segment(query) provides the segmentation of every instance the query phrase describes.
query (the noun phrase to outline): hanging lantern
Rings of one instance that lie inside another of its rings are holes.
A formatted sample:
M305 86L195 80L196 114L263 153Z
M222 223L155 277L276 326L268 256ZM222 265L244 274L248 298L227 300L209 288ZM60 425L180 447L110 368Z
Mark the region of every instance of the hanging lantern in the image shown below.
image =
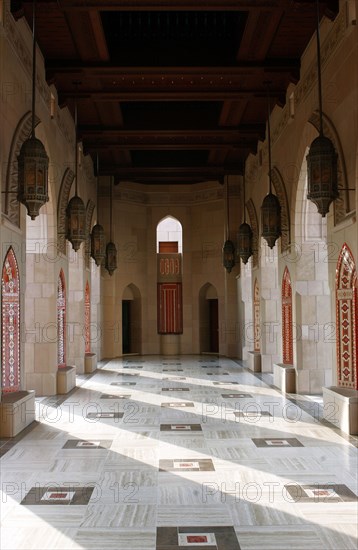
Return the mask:
M249 224L246 223L246 202L245 193L246 189L245 174L245 164L244 162L243 171L243 200L244 222L240 225L237 236L238 252L239 259L240 257L245 265L253 254L252 246L253 234L252 230Z
M85 206L81 198L77 195L72 197L67 206L66 212L67 228L67 233L66 237L71 243L74 250L77 251L80 247L81 243L86 239L86 211Z
M250 225L245 222L240 225L237 236L238 251L238 255L242 260L245 265L253 254L252 245L253 233Z
M233 242L230 240L226 240L223 246L222 253L223 251L223 265L228 272L229 274L235 265L235 248Z
M115 244L111 241L107 243L106 250L105 267L108 272L111 277L113 273L117 268L117 250Z
M94 260L97 266L101 266L106 257L105 234L102 225L96 224L93 228L91 234L91 256Z
M269 168L269 192L264 199L261 208L261 214L262 236L266 241L271 250L275 245L276 241L281 235L281 207L277 196L272 193L272 186L271 175L272 171L271 150L270 114L271 110L270 108L269 87L268 89L268 121L267 125L268 131L268 146Z
M18 191L17 200L26 206L28 215L34 220L39 214L40 208L49 200L48 193L48 168L49 160L44 146L40 140L35 137L35 114L36 92L36 47L35 24L36 7L34 1L33 10L33 29L32 52L32 90L31 137L23 143L18 158Z
M49 200L48 193L48 169L49 159L45 149L41 141L34 136L32 136L23 143L18 158L18 193L17 197L20 202L26 206L28 215L34 220L39 214L40 208Z
M277 239L281 236L281 207L277 196L270 192L266 196L263 201L261 208L262 232L262 236L266 241L268 245L272 250L275 244Z
M317 207L319 213L324 217L329 211L330 204L339 197L337 167L337 154L331 140L323 135L322 87L321 72L321 59L320 44L319 21L319 4L318 0L316 2L317 17L316 28L318 89L319 105L319 118L320 122L319 129L319 136L312 142L309 153L306 158L307 162L307 168L308 186L307 199L312 201Z
M319 213L324 217L329 211L330 204L339 196L337 176L337 154L330 139L320 134L312 143L307 158L307 166L308 186L307 199L311 200L317 207Z

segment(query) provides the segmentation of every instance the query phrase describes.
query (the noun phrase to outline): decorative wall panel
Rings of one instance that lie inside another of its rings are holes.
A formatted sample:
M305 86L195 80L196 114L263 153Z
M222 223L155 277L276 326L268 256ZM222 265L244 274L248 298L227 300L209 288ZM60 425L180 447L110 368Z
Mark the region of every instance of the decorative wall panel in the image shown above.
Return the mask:
M64 274L62 268L58 280L57 308L57 325L58 347L58 368L66 367L66 292L65 279Z
M2 273L1 299L2 301L2 346L1 369L1 380L2 392L14 392L19 390L20 382L20 300L19 277L18 267L15 255L12 247L10 247L4 261Z
M292 289L289 271L286 266L283 276L282 283L282 339L283 359L283 363L293 365L293 336L292 313Z
M337 363L337 378L339 386L349 388L358 389L357 357L358 335L357 327L358 321L358 306L357 274L356 265L353 256L347 244L344 244L341 250L336 269L336 309L337 331L336 335Z
M254 287L254 303L253 301L254 309L254 352L261 352L261 338L260 315L260 293L257 278L255 278Z

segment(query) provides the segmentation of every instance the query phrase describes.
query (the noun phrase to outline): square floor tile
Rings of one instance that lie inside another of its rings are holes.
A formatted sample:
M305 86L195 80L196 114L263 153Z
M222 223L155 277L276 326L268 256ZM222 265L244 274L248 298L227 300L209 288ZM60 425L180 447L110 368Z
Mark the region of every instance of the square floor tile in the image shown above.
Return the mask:
M213 463L211 459L179 459L159 459L159 471L192 471L190 472L199 471L201 472L206 471L215 471Z
M119 419L123 417L124 413L122 412L94 412L92 413L88 413L86 417L86 418L93 419Z
M187 526L185 527L157 527L157 533L156 550L179 550L182 548L187 548L192 550L202 548L209 550L240 550L240 546L233 526Z
M227 381L223 382L219 381L214 381L213 384L216 385L237 385L240 383L233 381Z
M190 389L188 388L162 388L162 391L174 392L179 391L179 392L186 391L190 391Z
M94 486L77 487L75 482L72 487L68 483L68 486L50 486L40 487L38 486L32 487L21 502L22 505L87 505L95 488Z
M284 486L288 494L288 498L294 502L307 503L309 502L314 503L351 502L358 502L358 498L346 485L340 484L320 484L315 484L310 485L288 484Z
M202 431L202 428L200 424L161 424L160 427L160 431L173 432L178 432L183 431L188 432L192 431L195 432Z
M143 366L137 365L125 365L127 366L123 366L123 368L127 369L131 368L129 369L143 369Z
M124 398L120 395L110 394L101 394L100 399L122 399ZM130 397L129 395L128 397Z
M163 381L169 381L169 380L173 381L186 380L186 377L165 377L164 376Z
M298 439L294 438L252 438L253 443L258 447L264 448L281 447L302 447L304 446Z
M256 410L248 411L238 410L240 411L234 411L233 413L235 417L251 419L259 419L262 417L272 417L272 415L267 411Z
M250 398L254 397L250 394L248 393L232 393L228 394L221 394L224 399L239 398Z
M161 407L166 408L183 408L194 407L194 403L192 402L170 402L166 403L161 403Z
M112 442L112 440L90 440L68 439L61 449L110 449Z
M221 373L215 372L211 373L207 372L209 373L205 373L209 376L226 376L230 374L226 372L219 372Z

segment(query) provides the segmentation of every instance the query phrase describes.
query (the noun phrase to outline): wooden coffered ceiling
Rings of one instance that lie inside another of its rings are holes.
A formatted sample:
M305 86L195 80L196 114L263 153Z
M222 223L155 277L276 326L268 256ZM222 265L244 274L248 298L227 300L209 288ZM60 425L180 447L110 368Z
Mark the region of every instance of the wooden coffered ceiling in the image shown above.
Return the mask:
M314 32L316 24L316 1L286 0L102 0L37 0L37 40L45 58L47 81L56 85L61 106L67 105L72 112L76 101L78 106L79 134L85 150L94 157L98 154L102 173L115 175L117 181L123 179L145 183L191 183L214 179L222 181L224 174L242 173L243 162L250 152L257 152L257 141L264 138L267 115L267 88L270 88L271 106L284 103L288 84L299 78L300 58ZM12 1L12 11L15 18L26 17L30 25L32 20L32 0ZM338 11L338 1L320 1L320 13L334 19Z

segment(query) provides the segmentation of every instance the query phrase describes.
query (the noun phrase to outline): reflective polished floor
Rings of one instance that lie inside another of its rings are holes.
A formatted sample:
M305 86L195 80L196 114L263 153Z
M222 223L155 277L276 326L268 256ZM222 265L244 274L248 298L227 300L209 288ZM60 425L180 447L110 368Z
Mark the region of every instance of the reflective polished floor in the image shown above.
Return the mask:
M268 383L269 379L249 372L237 362L209 355L172 357L132 356L104 362L94 374L77 376L77 388L67 395L37 399L37 420L15 440L1 440L1 550L16 549L176 550L180 549L231 550L357 549L357 440L322 422L322 411L318 402L303 396L283 396Z

